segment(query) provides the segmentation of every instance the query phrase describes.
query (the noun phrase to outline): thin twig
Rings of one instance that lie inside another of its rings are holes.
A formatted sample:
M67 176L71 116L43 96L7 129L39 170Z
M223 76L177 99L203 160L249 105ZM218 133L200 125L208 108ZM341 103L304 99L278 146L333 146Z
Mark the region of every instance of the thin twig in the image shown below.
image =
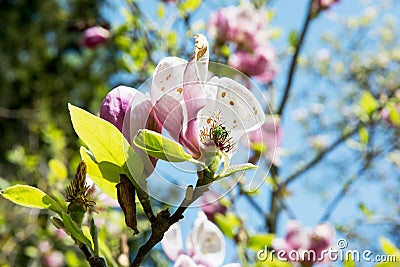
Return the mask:
M358 131L361 125L362 124L358 124L357 126L352 129L352 130L345 133L334 142L327 148L326 148L320 152L308 163L302 167L301 167L294 173L284 180L282 186L285 187L289 185L292 182L298 177L310 169L322 160L328 153L332 151L351 136Z
M284 108L288 98L289 98L289 94L297 65L298 56L301 50L304 40L306 34L310 24L310 22L312 18L311 13L312 15L312 6L313 0L310 0L309 3L308 7L307 16L303 25L299 39L295 48L295 51L291 60L289 71L283 97L280 104L278 109L277 114L282 115Z
M362 167L358 170L356 174L351 177L344 183L342 188L341 189L327 206L327 207L323 213L319 221L321 222L326 221L329 219L335 209L336 209L340 202L346 195L351 186L360 179L362 178L362 174L366 171L367 171L369 166L374 158L377 158L381 153L382 155L383 151L381 151L376 154L369 157L365 159L365 161Z

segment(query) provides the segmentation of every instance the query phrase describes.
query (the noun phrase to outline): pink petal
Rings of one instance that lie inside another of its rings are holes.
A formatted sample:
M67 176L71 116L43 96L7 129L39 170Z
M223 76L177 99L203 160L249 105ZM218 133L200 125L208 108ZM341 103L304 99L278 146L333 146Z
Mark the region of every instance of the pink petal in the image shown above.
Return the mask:
M198 125L198 121L197 119L193 119L187 123L186 128L185 134L180 136L179 141L188 151L193 157L197 159L201 156L201 150Z
M308 249L315 251L315 252L319 259L319 257L321 254L323 250L328 249L335 235L335 231L331 225L327 223L323 223L323 224L318 225L315 227L311 237L311 241L310 248Z
M287 230L286 234L285 239L288 249L293 250L297 250L308 249L310 244L310 238L309 234L306 229L304 229L300 223L296 221L289 221L287 226Z
M182 107L179 102L172 97L168 95L164 95L158 101L155 105L154 108L157 117L164 128L168 131L172 138L178 141L182 131L182 126L184 118L183 111Z
M153 116L152 112L153 108L151 103L149 94L144 94L138 91L131 103L129 108L124 119L124 123L122 129L124 135L132 146L132 141L140 129L144 129L149 126L149 122L153 122L151 126L152 126L154 131L161 132L161 129L155 121L158 121ZM148 156L146 152L138 148L133 145L135 150L142 160L144 168L144 177L150 176L154 170L155 165L157 161L153 158Z
M178 256L180 257L183 255L179 255L183 252L183 244L180 225L178 223L174 223L164 235L163 240L162 238L161 244L165 254L167 255L167 257L173 261L178 260Z

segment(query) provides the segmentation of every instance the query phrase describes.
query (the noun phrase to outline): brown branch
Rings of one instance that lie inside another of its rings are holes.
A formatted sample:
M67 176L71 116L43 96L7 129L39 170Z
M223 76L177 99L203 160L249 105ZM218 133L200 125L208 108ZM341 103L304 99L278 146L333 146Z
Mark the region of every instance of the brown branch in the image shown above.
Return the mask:
M283 97L280 104L278 109L277 114L282 115L285 105L289 97L289 94L297 65L297 60L303 44L305 36L309 27L311 19L312 19L312 6L313 0L310 0L309 3L306 20L305 21L303 25L299 39L295 48L295 51L293 56L291 60L289 71Z
M284 180L283 184L279 187L286 187L298 177L310 169L322 160L328 153L332 151L343 142L359 130L361 124L358 124L357 126L350 131L349 131L345 133L328 147L320 152L308 163L302 167L301 167L294 173Z
M170 227L172 225L177 222L184 217L183 214L187 208L205 192L209 190L208 186L211 182L206 178L198 179L196 186L194 190L192 198L184 198L181 204L174 213L170 217L170 213L168 209L162 211L151 221L151 225L152 231L150 238L140 247L138 252L135 258L130 267L138 267L142 263L146 256L156 244L160 242L163 238L165 233Z

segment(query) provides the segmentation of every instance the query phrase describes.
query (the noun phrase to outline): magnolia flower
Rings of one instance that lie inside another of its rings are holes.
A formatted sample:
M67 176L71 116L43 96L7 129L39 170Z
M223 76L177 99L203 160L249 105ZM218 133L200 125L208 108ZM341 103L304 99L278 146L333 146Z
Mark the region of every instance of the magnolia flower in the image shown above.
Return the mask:
M235 44L235 50L233 54L229 56L228 64L250 76L256 77L260 82L265 83L271 82L275 76L277 69L275 52L268 42L270 34L265 25L267 25L267 15L264 10L256 9L250 2L245 2L238 6L231 6L217 10L211 14L208 23L208 33L216 39L218 43L231 42Z
M260 153L264 156L276 166L278 166L281 164L280 153L280 147L283 137L283 131L281 128L281 123L279 118L275 117L269 116L266 120L262 127L248 134L248 139L242 140L244 141L244 145Z
M161 244L164 251L168 258L175 262L174 267L214 267L221 266L225 257L225 240L223 234L216 225L209 221L204 213L200 211L196 220L195 220L193 229L186 241L186 252L184 251L180 225L177 223L173 224L165 234ZM240 267L240 264L227 264L223 267Z
M237 51L231 55L228 60L228 64L233 67L241 71L247 75L257 78L260 82L264 83L268 83L272 81L275 76L277 69L275 53L271 46L260 46L255 49L252 53L247 51Z
M283 255L288 261L295 261L293 255L293 251L297 251L301 257L301 255L311 255L311 258L298 259L303 263L307 263L324 262L328 261L327 257L327 253L321 253L325 250L329 249L331 243L335 235L333 227L327 223L320 224L312 229L303 228L300 222L296 221L288 221L285 239L277 238L274 240L272 245L277 252L284 251L278 255ZM304 253L306 251L309 253Z
M237 142L242 135L261 126L264 121L264 113L258 101L244 86L229 78L225 77L220 78L215 76L208 80L208 64L209 58L208 43L205 35L196 35L194 52L189 61L175 57L164 58L157 66L153 78L151 89L151 98L158 118L171 137L183 145L194 158L198 159L207 148L214 147L232 156L236 149Z
M211 191L208 191L203 194L201 198L201 209L210 221L215 222L215 217L216 213L225 214L227 210L227 207L221 203L221 202L218 198L221 196L216 193Z
M107 42L110 37L110 32L106 29L99 26L95 26L89 28L84 31L82 35L81 40L82 45L88 48L94 48L103 43Z
M267 25L267 15L265 11L257 9L249 2L245 2L238 6L231 6L224 8L222 8L210 14L209 20L207 24L207 28L209 35L215 38L222 43L228 41L236 43L240 46L248 48L256 48L258 44L263 43L268 40L269 32L265 30L265 25Z
M161 133L161 126L155 114L151 103L149 94L144 94L133 88L123 86L119 86L109 92L103 101L100 110L100 117L110 122L120 130L128 141L132 144L132 140L139 130L145 128ZM143 151L134 147L137 153L141 157L144 167L144 176L149 176L153 171L157 161L157 159L149 156Z

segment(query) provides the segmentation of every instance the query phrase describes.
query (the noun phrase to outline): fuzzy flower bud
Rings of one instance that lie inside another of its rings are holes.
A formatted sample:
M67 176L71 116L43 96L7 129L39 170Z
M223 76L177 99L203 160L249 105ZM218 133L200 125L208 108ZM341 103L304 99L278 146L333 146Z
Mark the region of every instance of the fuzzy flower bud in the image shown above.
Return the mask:
M88 48L92 48L92 49L103 43L107 42L110 37L110 32L106 29L99 26L95 26L89 28L84 31L82 35L81 40L82 45Z

